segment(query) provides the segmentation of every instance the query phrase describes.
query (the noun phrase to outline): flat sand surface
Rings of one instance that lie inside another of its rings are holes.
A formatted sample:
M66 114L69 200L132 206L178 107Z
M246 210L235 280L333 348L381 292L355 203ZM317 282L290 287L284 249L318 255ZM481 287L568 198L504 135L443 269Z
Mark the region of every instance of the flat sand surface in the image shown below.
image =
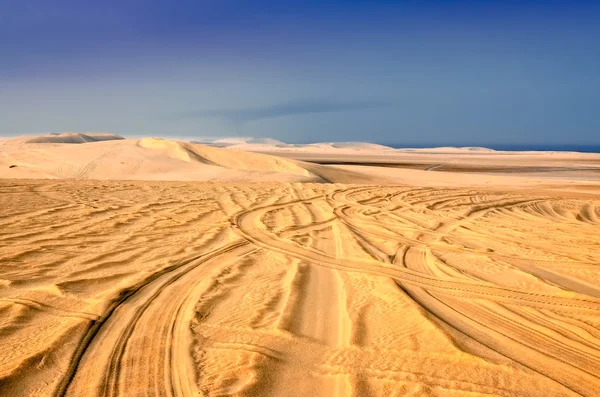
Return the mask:
M153 139L66 143L27 143L7 140L0 154L0 277L0 396L543 396L600 396L600 186L594 180L432 171L356 165L325 165ZM114 180L130 161L143 161L128 177L155 179L180 177L180 181Z

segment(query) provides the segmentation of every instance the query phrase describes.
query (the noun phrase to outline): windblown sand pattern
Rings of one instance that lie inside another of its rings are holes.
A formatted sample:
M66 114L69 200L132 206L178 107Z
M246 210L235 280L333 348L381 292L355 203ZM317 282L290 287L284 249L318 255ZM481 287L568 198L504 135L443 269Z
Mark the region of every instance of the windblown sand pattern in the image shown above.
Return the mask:
M3 180L0 191L0 395L113 396L155 395L160 396L222 395L287 396L380 396L403 395L463 396L598 396L600 387L600 200L448 188L320 184L69 181Z

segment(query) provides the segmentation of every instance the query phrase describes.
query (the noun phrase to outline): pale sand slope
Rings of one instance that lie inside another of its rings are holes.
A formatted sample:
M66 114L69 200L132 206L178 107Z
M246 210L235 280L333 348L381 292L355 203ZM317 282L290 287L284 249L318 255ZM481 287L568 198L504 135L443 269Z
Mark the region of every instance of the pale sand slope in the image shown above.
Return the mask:
M200 145L153 138L146 138L139 140L110 140L80 143L81 133L73 141L65 142L69 136L53 136L61 139L61 143L45 142L52 137L33 138L29 137L0 141L0 178L25 178L127 180L172 180L283 181L287 182L306 181L321 181L320 177L316 176L290 160L260 154L237 152Z
M600 206L600 199L499 192L479 189L326 184L63 181L2 180L0 190L0 396L48 395L267 396L553 396L600 395ZM167 145L158 147L173 156L185 155Z

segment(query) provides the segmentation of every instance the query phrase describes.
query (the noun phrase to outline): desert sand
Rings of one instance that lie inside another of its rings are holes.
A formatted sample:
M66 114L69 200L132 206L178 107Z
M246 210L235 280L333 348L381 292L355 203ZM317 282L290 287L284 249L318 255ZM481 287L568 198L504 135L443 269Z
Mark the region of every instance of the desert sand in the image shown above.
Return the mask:
M250 396L599 396L600 390L600 184L593 175L600 155L582 154L495 153L469 149L406 152L353 144L330 146L347 153L312 153L323 158L290 158L153 138L85 140L75 133L75 142L29 142L31 137L0 140L0 396L105 396L112 395L201 396L245 395ZM454 161L460 172L371 164L382 163L439 164ZM357 161L347 161L351 151L367 151ZM555 168L532 172L528 167ZM279 145L269 141L251 145Z

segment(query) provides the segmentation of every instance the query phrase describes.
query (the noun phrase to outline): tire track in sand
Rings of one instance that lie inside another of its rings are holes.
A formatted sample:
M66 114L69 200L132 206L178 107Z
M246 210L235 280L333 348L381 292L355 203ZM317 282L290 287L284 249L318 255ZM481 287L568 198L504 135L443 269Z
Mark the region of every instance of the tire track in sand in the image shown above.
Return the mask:
M600 311L600 299L584 296L558 295L529 292L506 288L483 282L471 282L467 280L442 279L406 268L400 267L374 260L351 258L340 259L317 250L283 239L261 227L261 220L264 215L268 211L295 204L302 201L310 201L318 198L306 200L299 200L288 203L264 206L244 211L235 216L233 221L237 226L235 230L242 236L257 246L276 251L304 261L340 270L391 277L395 280L449 293L458 292L467 294L476 297L529 305L545 308L554 306L585 310Z
M134 390L153 390L157 395L174 396L191 396L195 391L194 371L189 352L189 322L202 289L211 280L208 276L230 261L247 254L255 249L246 242L237 241L153 275L149 280L123 293L100 320L92 324L72 364L70 372L59 386L56 395L116 396L129 395ZM138 354L140 349L144 351L143 355Z
M501 315L484 309L475 301L471 303L463 299L474 292L476 298L509 303L505 298L514 299L513 304L529 304L534 302L551 307L555 305L597 311L600 307L598 299L574 294L566 295L533 293L516 289L503 288L490 283L459 279L449 276L436 274L428 269L429 259L419 256L419 271L408 268L394 267L382 262L345 258L341 261L338 254L340 243L336 244L336 255L330 255L283 239L275 233L270 232L260 223L266 213L313 200L309 199L250 209L239 214L235 218L239 233L257 245L280 252L307 262L316 267L324 267L370 274L386 275L393 278L425 309L457 330L497 352L559 383L569 390L586 395L590 392L599 393L598 378L580 367L580 363L585 363L585 349L572 348L567 362L561 363L551 353L562 350L555 340L546 338L542 346L528 343L535 340L537 330L523 323L519 327L519 338L514 337L515 328L504 322ZM425 245L451 233L464 222L472 222L497 209L530 204L533 200L509 200L476 206L459 218L440 223L436 226L437 236L420 235ZM329 195L333 209L348 203L347 192L342 195L344 201L336 203L335 198L339 191ZM356 232L360 232L360 224L350 222ZM366 192L363 186L360 192Z

